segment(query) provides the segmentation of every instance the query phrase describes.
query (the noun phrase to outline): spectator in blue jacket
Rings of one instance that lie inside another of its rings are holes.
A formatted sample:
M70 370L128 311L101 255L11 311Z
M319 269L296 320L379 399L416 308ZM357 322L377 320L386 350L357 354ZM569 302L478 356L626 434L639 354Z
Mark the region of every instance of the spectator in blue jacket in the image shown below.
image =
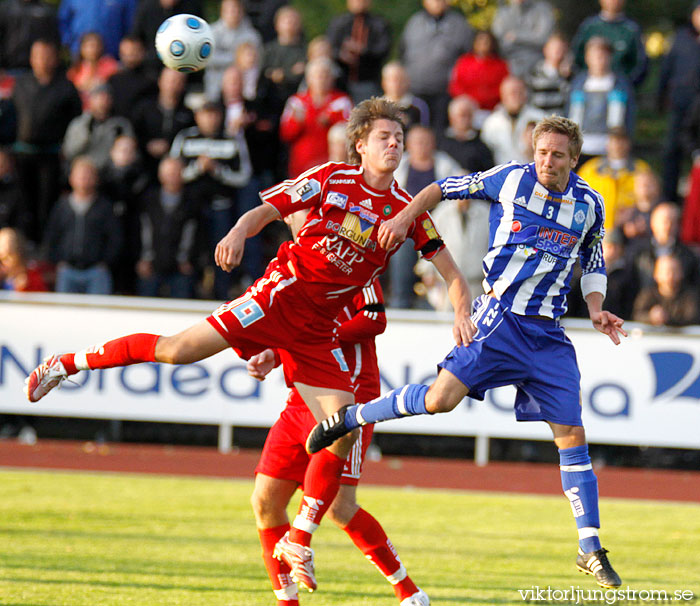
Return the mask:
M664 59L660 70L658 88L658 101L659 113L664 114L668 110L668 119L667 138L664 152L663 175L663 197L667 200L678 200L677 186L681 168L683 151L680 136L694 99L700 91L700 1L694 1L689 22L677 30L671 49Z
M572 83L569 100L568 117L578 123L586 134L579 160L580 165L593 156L605 155L608 135L611 129L622 127L630 136L634 131L635 111L634 90L628 78L622 73L613 71L611 67L612 47L608 40L602 37L593 37L587 42L585 51L586 71L579 73Z
M96 32L100 34L104 42L105 52L114 58L118 58L119 43L123 36L130 32L138 0L62 0L59 9L58 17L62 43L69 48L74 58L79 55L80 40L83 34L90 32Z

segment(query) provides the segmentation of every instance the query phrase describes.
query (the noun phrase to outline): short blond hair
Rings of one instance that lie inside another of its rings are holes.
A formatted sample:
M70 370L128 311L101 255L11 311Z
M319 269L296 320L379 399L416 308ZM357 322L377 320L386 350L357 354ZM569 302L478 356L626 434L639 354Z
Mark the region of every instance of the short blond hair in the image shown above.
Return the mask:
M544 118L537 123L532 134L533 148L536 148L538 139L545 133L555 133L565 135L569 140L569 150L572 158L577 159L580 155L583 142L583 136L579 126L577 123L565 117L557 115L551 115Z
M356 149L356 143L361 140L366 140L376 120L384 119L392 121L400 125L405 136L405 126L400 108L396 103L380 97L373 97L363 101L352 109L346 130L349 162L353 164L361 164L361 158Z

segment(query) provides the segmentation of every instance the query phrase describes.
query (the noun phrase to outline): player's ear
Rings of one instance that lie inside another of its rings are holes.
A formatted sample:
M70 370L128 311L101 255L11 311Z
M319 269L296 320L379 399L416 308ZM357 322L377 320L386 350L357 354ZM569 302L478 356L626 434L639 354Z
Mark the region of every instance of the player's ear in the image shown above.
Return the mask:
M355 149L357 153L358 153L361 157L363 148L364 148L365 142L363 138L360 138L356 140L355 145Z
M575 156L577 157L572 157L570 160L570 168L571 170L575 169L578 163L579 156Z

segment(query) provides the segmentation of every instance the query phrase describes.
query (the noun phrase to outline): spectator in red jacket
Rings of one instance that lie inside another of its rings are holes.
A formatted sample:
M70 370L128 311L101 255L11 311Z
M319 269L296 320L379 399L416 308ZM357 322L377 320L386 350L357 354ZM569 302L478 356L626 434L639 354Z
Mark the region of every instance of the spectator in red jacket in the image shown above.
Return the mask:
M491 111L500 101L500 84L509 73L507 62L500 57L496 40L492 33L488 31L478 31L475 37L472 51L464 54L459 57L452 70L448 90L451 97L456 97L463 94L468 95L478 103L480 109Z
M90 91L98 86L107 82L108 78L119 70L119 64L116 59L104 52L104 43L101 35L96 32L87 32L81 36L79 55L76 61L67 72L67 77L74 85L80 94L84 111L88 108L89 95Z
M33 262L27 260L25 252L25 242L21 233L10 227L0 228L0 289L11 290L21 292L43 292L48 290L41 271Z
M288 171L290 176L296 176L313 166L328 161L327 133L330 127L334 124L348 119L353 103L347 95L334 88L334 83L332 61L322 58L309 62L306 69L307 92L292 95L288 100L281 118L280 129L280 139L289 145L289 160Z

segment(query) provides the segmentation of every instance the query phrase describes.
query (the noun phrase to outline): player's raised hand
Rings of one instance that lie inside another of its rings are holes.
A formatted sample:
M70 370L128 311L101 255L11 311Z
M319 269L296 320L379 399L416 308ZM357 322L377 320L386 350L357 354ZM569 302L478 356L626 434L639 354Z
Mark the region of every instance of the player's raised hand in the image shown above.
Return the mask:
M624 320L607 311L598 311L590 314L591 320L595 329L608 336L616 346L620 344L620 335L627 337L627 333L622 327Z
M246 236L239 231L233 228L228 233L216 246L214 255L216 264L225 271L229 272L240 264L244 252Z
M273 350L269 348L253 356L247 361L247 370L250 376L262 382L275 366L275 356Z
M381 247L385 250L390 250L394 246L403 242L406 238L407 233L410 226L410 222L403 220L400 214L395 217L382 223L379 228L378 235L378 241Z

